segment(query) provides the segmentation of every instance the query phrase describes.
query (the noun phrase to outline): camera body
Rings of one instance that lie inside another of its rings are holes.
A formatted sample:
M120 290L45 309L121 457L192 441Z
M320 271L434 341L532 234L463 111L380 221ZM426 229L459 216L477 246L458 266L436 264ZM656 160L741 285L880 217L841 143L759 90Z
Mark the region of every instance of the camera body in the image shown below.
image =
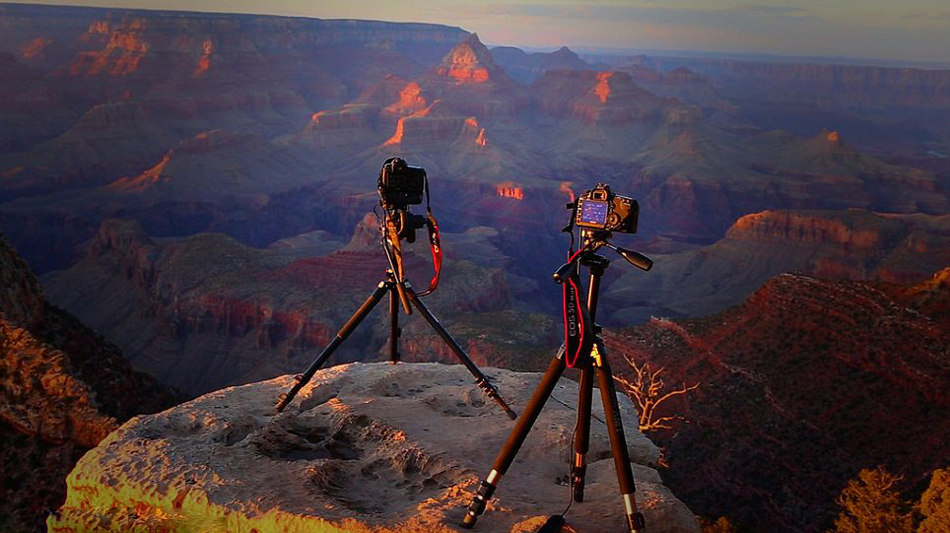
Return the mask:
M639 206L636 200L613 193L608 184L600 183L595 188L585 191L577 199L574 216L574 224L579 227L602 231L628 233L636 233L638 221Z
M386 160L381 168L377 184L378 191L382 206L388 208L404 208L409 205L417 205L422 203L427 178L425 170L421 167L410 166L402 158L391 158Z

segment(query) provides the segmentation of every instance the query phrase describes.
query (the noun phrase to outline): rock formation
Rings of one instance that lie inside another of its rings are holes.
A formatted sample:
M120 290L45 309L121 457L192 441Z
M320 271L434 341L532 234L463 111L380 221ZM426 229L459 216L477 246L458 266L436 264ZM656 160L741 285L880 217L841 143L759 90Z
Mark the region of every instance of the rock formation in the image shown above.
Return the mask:
M619 332L608 330L607 344L611 355L664 369L663 376L670 385L701 383L689 399L666 407L686 419L672 431L657 433L657 440L669 453L668 483L698 515L715 516L728 514L732 521L757 531L825 531L835 516L834 498L859 470L878 463L905 474L902 491L926 482L930 472L946 463L950 421L944 414L950 404L950 338L945 313L948 290L944 272L923 286L886 289L896 298L866 283L824 280L789 273L774 277L740 305L712 316L686 320L655 319L646 324Z
M428 100L443 99L459 112L483 118L509 116L522 109L527 102L524 90L497 65L486 46L478 39L477 34L471 34L468 38L460 43L445 56L440 64L430 71L420 82L429 95Z
M492 57L505 71L509 75L523 85L529 85L548 70L589 70L593 67L565 46L551 53L527 53L518 48L510 46L498 46L490 50Z
M136 418L119 429L83 458L68 478L68 501L49 522L50 533L93 529L116 532L170 530L303 532L312 530L375 532L453 531L512 424L476 387L462 365L356 363L320 371L285 412L277 415L272 404L292 383L290 376L217 391L157 415ZM554 397L542 414L477 528L482 531L534 531L551 513L560 512L570 497L570 489L563 484L574 419L575 385L567 380L554 390ZM693 514L664 487L655 468L659 450L634 428L636 413L627 398L620 398L637 486L637 499L651 531L662 533L699 533ZM573 505L567 518L574 531L594 533L622 527L622 505L605 429L596 419L593 424L585 503ZM541 376L488 368L498 388L520 408ZM595 402L594 417L602 421L603 412Z
M186 239L157 241L149 238L138 224L114 220L104 223L83 261L67 271L53 273L44 279L50 298L115 340L136 368L149 372L163 382L195 394L237 383L257 380L304 369L382 279L387 262L379 247L377 219L371 213L357 226L350 244L327 254L327 247L310 245L292 253L283 248L253 249L221 234L199 234ZM427 305L451 326L455 314L499 311L508 308L511 299L507 275L499 268L485 268L455 257L449 234L442 283ZM335 363L380 350L389 331L384 301L336 355ZM405 250L405 269L417 286L425 287L432 270L428 247L421 241ZM408 357L416 353L410 343L402 351ZM405 328L419 320L401 320Z
M664 58L653 57L651 63L663 71L684 67L711 77L719 82L744 91L756 90L760 95L765 93L774 98L778 95L787 98L815 97L832 98L837 105L869 109L879 109L886 106L917 108L925 106L934 109L950 108L950 74L948 70L861 65L811 64L788 62L771 63L756 61L721 59Z
M155 411L171 404L176 395L146 376L132 371L119 350L65 312L46 303L35 275L0 237L0 394L0 469L4 473L0 489L0 530L38 532L48 510L60 505L64 496L63 479L83 452L94 446L121 422L138 413Z
M434 25L341 21L226 14L210 14L7 5L0 10L0 51L19 53L19 57L0 59L0 77L12 76L2 91L19 103L16 109L1 109L5 124L9 118L23 138L43 141L20 147L21 154L0 159L0 173L22 165L18 178L0 183L0 198L98 184L141 172L153 165L170 146L189 137L211 129L252 130L272 136L289 133L304 125L313 112L347 103L388 72L403 77L416 77L468 35L460 29ZM64 110L34 114L33 125L20 116L32 107L27 97ZM0 145L16 142L4 131Z
M747 215L738 219L722 239L711 245L671 254L656 255L656 269L647 275L632 270L606 289L603 299L608 310L618 305L622 310L612 316L623 317L625 323L646 321L652 316L703 316L738 304L770 278L783 272L794 271L828 279L877 280L905 283L919 283L929 279L934 272L950 264L950 216L880 214L859 210L835 211L815 211L771 210Z
M645 121L655 116L662 105L662 100L634 84L629 75L621 72L572 71L549 71L536 80L532 87L535 101L539 108L546 113L556 117L565 117L595 123L599 122L614 125Z

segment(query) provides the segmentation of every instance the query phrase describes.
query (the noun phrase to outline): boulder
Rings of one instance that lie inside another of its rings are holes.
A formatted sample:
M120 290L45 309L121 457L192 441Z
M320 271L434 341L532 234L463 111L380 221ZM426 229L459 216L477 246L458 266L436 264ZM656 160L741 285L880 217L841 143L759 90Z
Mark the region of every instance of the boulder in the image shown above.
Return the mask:
M48 531L144 531L267 532L341 531L358 532L460 531L458 525L482 477L486 474L514 423L477 389L463 366L428 363L354 363L321 370L282 414L275 411L274 401L294 383L290 376L219 390L163 412L130 420L84 456L67 480L68 496L65 505L48 522ZM565 485L576 401L576 384L563 378L475 529L480 532L535 531L550 514L561 512L570 500L570 488ZM700 532L692 513L663 484L655 469L660 450L636 429L636 410L625 396L620 403L638 490L636 496L651 532ZM623 509L599 401L594 404L586 501L572 505L567 522L577 532L618 531L623 525ZM517 410L521 410L542 376L487 368L494 383Z

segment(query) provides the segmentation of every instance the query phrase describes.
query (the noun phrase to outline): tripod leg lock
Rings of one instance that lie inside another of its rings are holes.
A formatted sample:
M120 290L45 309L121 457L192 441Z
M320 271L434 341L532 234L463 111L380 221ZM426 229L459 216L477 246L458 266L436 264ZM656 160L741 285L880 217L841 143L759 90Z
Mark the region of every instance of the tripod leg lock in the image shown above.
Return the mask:
M488 502L496 489L496 481L500 476L497 471L492 470L486 479L482 481L476 494L465 515L461 524L463 528L470 529L474 526L479 516L484 513Z
M575 453L575 459L572 465L572 488L574 501L579 502L583 502L584 496L585 479L587 466L586 461L586 454Z
M518 416L516 412L512 410L500 395L496 387L489 381L487 377L481 378L476 377L475 381L476 385L480 387L488 397L494 400L506 413L511 420L515 420Z

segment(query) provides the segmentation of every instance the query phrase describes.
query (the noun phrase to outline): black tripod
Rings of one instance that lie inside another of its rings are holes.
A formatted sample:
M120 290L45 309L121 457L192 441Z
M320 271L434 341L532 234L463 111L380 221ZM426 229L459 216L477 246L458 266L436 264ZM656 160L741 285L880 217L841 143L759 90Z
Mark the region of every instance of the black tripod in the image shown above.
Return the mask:
M572 490L575 502L583 501L590 428L593 379L596 373L606 418L606 423L616 470L625 508L627 527L631 533L643 531L645 527L643 516L637 509L635 497L635 486L612 374L607 359L599 327L594 324L601 277L611 261L593 252L601 246L611 247L634 265L648 271L653 262L638 253L614 247L605 241L591 242L555 273L555 279L565 282L568 273L577 268L577 263L588 268L590 275L586 304L590 319L584 326L593 341L589 353L584 354L574 363L580 370L578 404L574 443L574 459L571 464ZM496 489L500 478L506 473L566 367L564 344L554 357L497 457L489 474L481 484L460 525L472 529Z
M422 302L407 280L399 281L395 272L402 266L391 246L386 245L387 233L385 228L380 228L383 233L383 247L391 266L386 272L386 278L379 283L374 291L342 327L334 338L324 349L302 375L296 377L296 384L286 393L281 395L276 407L281 412L293 399L300 389L308 383L318 369L322 367L337 348L342 344L383 297L388 292L389 294L390 334L389 338L390 360L394 363L399 362L398 339L401 335L401 329L398 324L399 303L401 303L407 315L411 314L410 304L415 307L475 378L475 383L492 399L497 402L510 418L514 419L518 416L506 403L488 377L483 374L439 321ZM399 237L395 237L397 246Z

